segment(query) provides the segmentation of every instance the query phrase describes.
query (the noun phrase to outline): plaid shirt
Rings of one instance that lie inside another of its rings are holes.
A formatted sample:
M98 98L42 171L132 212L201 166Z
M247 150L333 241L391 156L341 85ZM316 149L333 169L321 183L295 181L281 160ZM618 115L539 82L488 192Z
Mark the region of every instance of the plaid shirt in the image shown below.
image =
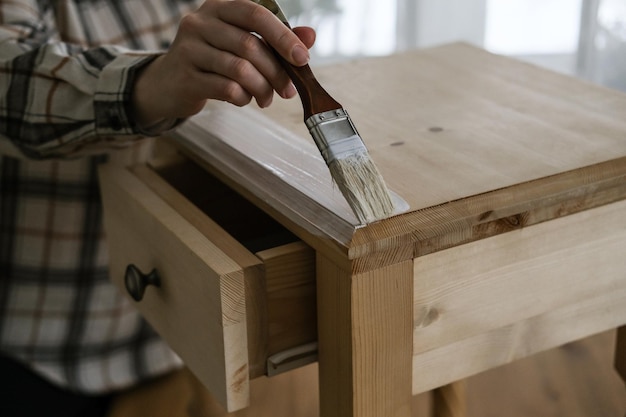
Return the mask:
M0 0L0 353L21 361L53 383L81 392L100 393L129 386L141 380L180 366L180 359L160 340L127 300L109 281L107 274L107 255L102 227L102 211L97 180L97 165L104 162L125 164L146 159L150 152L150 141L142 137L159 131L143 132L129 118L129 96L136 71L172 40L181 16L199 5L197 1L154 0Z

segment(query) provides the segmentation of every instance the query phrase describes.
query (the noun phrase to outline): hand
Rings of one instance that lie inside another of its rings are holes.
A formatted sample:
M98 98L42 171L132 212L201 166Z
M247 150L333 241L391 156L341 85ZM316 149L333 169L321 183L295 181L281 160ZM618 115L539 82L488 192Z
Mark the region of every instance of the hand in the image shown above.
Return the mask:
M141 126L148 127L162 120L188 117L200 111L208 98L227 101L238 106L246 105L254 98L261 108L270 105L275 91L284 98L294 97L296 91L289 78L269 49L267 43L296 67L306 64L309 58L308 50L316 40L313 28L304 27L289 29L268 10L248 0L207 0L199 9L181 20L178 32L168 52L155 59L141 71L133 90L133 104L137 121Z

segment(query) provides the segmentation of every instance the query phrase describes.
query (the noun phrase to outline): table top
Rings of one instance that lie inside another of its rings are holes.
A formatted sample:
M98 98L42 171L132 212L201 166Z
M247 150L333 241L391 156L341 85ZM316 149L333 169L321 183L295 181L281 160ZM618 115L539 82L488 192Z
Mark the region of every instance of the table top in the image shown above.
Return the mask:
M626 95L508 58L498 56L466 44L459 43L383 57L367 58L313 69L321 84L346 108L389 187L408 203L408 209L382 221L360 226L331 179L327 169L302 120L300 101L275 99L272 106L262 110L251 106L239 108L223 103L210 103L206 110L182 125L176 133L184 148L254 202L289 227L313 247L332 252L359 264L358 268L367 269L472 241L618 200L626 196Z

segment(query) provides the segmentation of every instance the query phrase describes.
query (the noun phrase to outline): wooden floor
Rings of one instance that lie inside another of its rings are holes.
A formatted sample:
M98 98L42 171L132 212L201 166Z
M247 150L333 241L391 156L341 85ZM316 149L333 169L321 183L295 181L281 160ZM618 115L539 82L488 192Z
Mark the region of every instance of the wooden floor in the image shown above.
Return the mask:
M614 332L609 332L555 349L470 378L468 384L469 416L483 417L500 416L513 417L532 416L539 417L558 416L577 417L624 416L626 412L626 387L613 369Z
M581 417L622 417L626 415L626 387L612 368L615 332L608 332L534 356L467 379L467 397L468 417L550 417L554 416ZM205 393L194 397L198 400L193 403L188 374L182 373L164 378L151 385L119 398L110 417L150 416L155 417L318 417L316 378L316 366L312 365L296 371L269 379L262 378L252 381L251 391L253 407L229 415L220 410ZM429 416L430 396L423 394L415 397L414 417Z

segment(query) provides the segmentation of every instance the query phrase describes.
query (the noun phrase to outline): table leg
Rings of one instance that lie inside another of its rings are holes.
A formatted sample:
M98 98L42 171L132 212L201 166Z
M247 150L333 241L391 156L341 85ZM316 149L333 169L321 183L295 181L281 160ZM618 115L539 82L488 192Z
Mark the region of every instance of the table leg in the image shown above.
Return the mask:
M614 366L621 378L626 384L626 326L622 326L617 329L616 342L614 357Z
M411 260L371 271L354 274L341 269L329 259L318 253L317 259L318 311L320 397L320 416L325 417L410 417L412 394L413 301L413 264Z
M433 400L432 407L432 417L464 417L467 415L466 402L466 380L461 380L439 388L432 391L432 396Z

